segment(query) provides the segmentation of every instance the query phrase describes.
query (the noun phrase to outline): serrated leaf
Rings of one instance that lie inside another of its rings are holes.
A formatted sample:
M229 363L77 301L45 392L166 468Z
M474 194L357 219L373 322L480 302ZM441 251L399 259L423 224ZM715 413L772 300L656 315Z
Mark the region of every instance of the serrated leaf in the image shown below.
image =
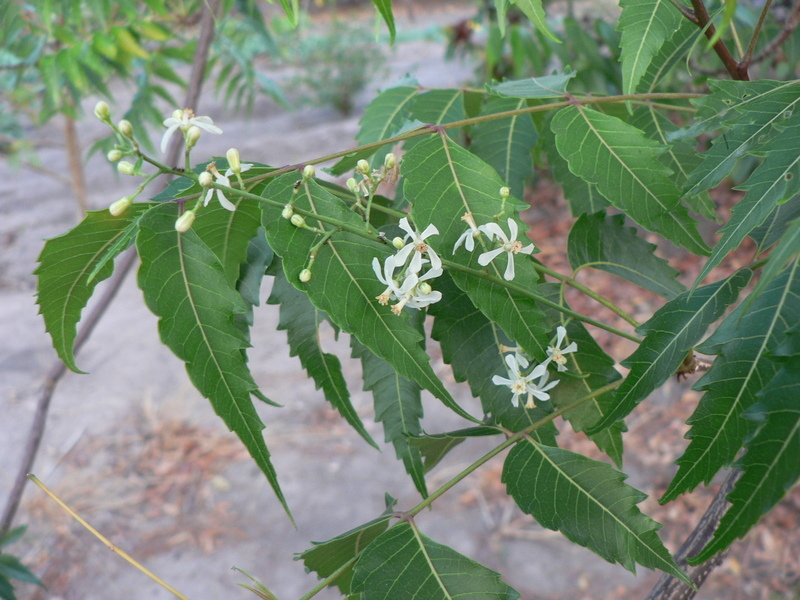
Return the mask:
M389 521L394 515L394 508L397 501L387 494L385 498L386 508L380 516L332 539L325 542L312 542L314 547L296 555L294 560L302 560L306 568L310 571L316 572L320 578L325 578L331 575L361 553L369 544L387 529ZM337 586L343 595L350 595L351 583L353 576L353 566L344 571L329 587Z
M451 548L438 543L419 533L415 527L408 523L401 523L384 532L367 547L356 563L350 593L361 594L362 600L396 600L400 598L425 598L429 600L450 600L457 597L505 600L516 600L520 595L502 581L499 574L460 554Z
M515 197L523 198L525 183L533 171L533 163L531 152L538 140L538 134L529 114L523 114L474 125L471 131L472 142L470 148L473 153L495 169ZM528 104L524 99L515 100L489 97L480 114L491 114L523 108Z
M745 310L765 291L776 276L782 271L785 266L800 250L800 218L797 218L787 226L785 233L776 246L770 254L767 262L755 287L748 297L745 303Z
M672 299L686 289L676 278L679 272L670 266L667 261L654 255L656 246L647 242L637 235L635 228L626 226L624 215L606 215L604 210L590 215L584 214L575 222L569 235L567 244L569 264L575 271L587 266L613 274L668 299Z
M514 446L505 461L501 480L519 507L544 527L560 531L570 540L593 551L609 562L619 564L634 573L636 563L651 569L659 569L691 585L690 581L676 563L655 532L662 526L639 511L636 505L648 496L623 482L627 476L606 464L566 450L542 445L532 440L525 440Z
M759 254L770 247L783 236L788 224L800 216L800 196L797 196L784 203L778 205L761 225L751 231L748 235L752 239L759 245L756 254Z
M654 55L648 67L638 83L637 92L642 93L654 92L656 88L679 62L702 35L702 31L693 23L688 20L682 20L677 30L661 47L659 51Z
M487 270L499 280L503 277L497 260L484 267L478 264L480 242L471 254L462 247L453 255L453 246L467 227L461 218L469 211L478 225L494 222L494 216L503 210L499 190L503 182L492 168L472 154L442 136L433 136L407 153L403 161L403 171L405 175L404 194L412 203L412 215L417 226L423 228L430 224L437 226L439 235L431 239L431 244L443 256L452 255L451 261L474 270ZM545 354L543 315L533 299L527 294L498 285L488 279L453 269L451 275L458 286L466 292L472 302L491 320L495 321L511 339L515 340L535 359L543 361ZM538 276L527 255L508 255L516 264L515 283L535 293ZM516 215L517 201L509 196L502 225L507 229L506 218L515 218L524 241L526 226Z
M529 19L540 33L551 40L557 43L561 43L561 41L552 31L547 24L546 17L542 4L542 0L511 0Z
M396 30L392 8L392 4L391 0L372 0L373 5L374 5L386 24L390 35L390 45L394 43L396 34Z
M416 488L423 497L428 497L424 465L418 449L409 445L409 436L419 435L422 431L421 422L423 415L420 388L416 383L399 375L391 365L378 357L354 337L351 337L352 356L361 360L365 391L372 391L375 409L375 420L383 424L386 441L393 444L398 459L402 461Z
M148 307L159 317L159 331L162 341L184 362L191 380L200 393L210 400L215 411L240 438L268 480L280 502L291 517L261 432L264 427L252 403L251 396L258 390L247 367L245 353L248 343L234 321L235 315L245 313L247 308L239 293L231 285L220 261L192 230L182 234L176 232L174 225L178 215L178 204L169 203L160 205L148 211L141 221L137 247L142 263L138 276L139 287L143 290Z
M319 327L327 318L326 314L315 307L304 293L290 284L283 273L279 271L274 277L272 291L267 303L280 306L278 330L286 330L291 356L297 356L305 370L315 383L316 389L322 389L326 399L367 443L379 450L379 447L366 430L350 400L350 396L338 357L323 351L319 337Z
M754 437L745 443L747 451L734 467L744 472L727 498L732 505L722 518L713 538L702 551L690 559L690 564L700 564L727 548L735 539L743 537L760 518L775 506L800 477L800 401L800 363L796 360L783 368L758 395L760 401L745 412L742 417L755 421L758 429Z
M640 81L648 69L654 57L680 26L684 18L669 0L621 0L620 5L622 9L617 28L622 34L620 45L623 81L623 94L635 93Z
M566 73L547 75L542 77L508 81L487 86L487 92L503 97L509 97L527 99L535 99L563 97L566 93L566 88L570 80L576 76L577 72L564 72Z
M443 88L441 89L422 90L413 100L410 107L411 118L425 124L441 125L465 119L464 94L462 89ZM421 137L409 139L404 142L404 149L409 150L425 139ZM459 133L459 129L451 129L446 132L452 138Z
M736 249L748 234L763 223L778 204L800 192L800 112L788 122L785 130L778 137L763 145L758 151L766 153L766 159L752 174L745 184L735 188L748 191L735 206L731 218L719 232L724 237L717 245L698 276L695 285L703 280L713 268L719 264L728 253Z
M639 402L660 386L677 371L689 352L700 341L708 327L720 317L728 307L736 301L740 292L750 280L752 271L742 270L721 281L702 287L693 292L687 291L664 305L643 325L636 332L646 337L635 351L621 364L631 370L625 380L615 393L615 403L613 408L590 432L597 431L626 416L637 406Z
M372 265L373 257L382 261L392 253L386 245L378 242L377 231L373 241L346 231L336 233L317 249L311 281L301 284L299 274L306 267L310 251L321 239L318 233L296 227L281 216L281 207L264 204L263 221L270 247L282 258L287 279L306 293L313 304L328 315L334 323L344 331L354 335L375 354L388 362L403 376L413 380L432 393L463 418L474 420L453 399L431 368L429 358L419 344L422 336L405 316L395 316L389 308L378 303L377 298L383 291L383 284L376 278ZM263 193L282 206L291 202L297 207L328 218L333 218L365 231L366 226L360 217L315 182L308 181L302 193L294 194L294 187L298 180L297 174L289 173L273 180ZM308 217L306 221L327 231L333 225Z
M141 217L152 205L136 202L123 216L115 217L105 210L87 212L85 219L78 225L63 235L48 240L38 258L39 267L33 272L37 277L37 304L58 355L68 368L78 373L83 373L76 365L73 348L81 313L91 297L97 284L110 276L113 271L113 258L127 246L118 240L130 240L130 227L135 227Z
M42 581L34 574L16 557L10 554L0 553L0 580L4 577L8 579L14 579L23 582L38 585L43 588L45 587Z
M775 374L779 367L767 356L780 342L787 327L800 321L800 266L795 260L745 312L742 304L728 316L709 339L697 348L700 352L718 355L711 368L695 385L694 389L706 392L688 423L692 426L686 437L692 441L677 462L680 468L660 502L665 503L702 482L708 483L718 470L734 460L748 434L754 430L752 422L741 418L742 413L755 403L757 394Z
M503 430L485 425L438 434L428 434L409 438L408 443L413 447L418 449L424 461L424 472L428 472L440 462L448 452L468 438L490 436L503 434Z
M551 122L559 153L568 161L571 171L588 182L595 184L602 195L642 226L695 253L708 254L708 249L697 230L697 225L680 202L681 191L669 177L670 171L658 162L657 158L664 150L663 146L645 137L641 131L612 116L582 107L572 106L558 110Z
M392 137L400 128L404 121L411 118L410 107L420 90L419 86L413 81L414 85L401 85L389 88L381 92L366 108L363 116L359 122L360 129L356 137L360 145L368 144ZM379 166L383 161L385 155L390 149L378 153L379 148L376 148L344 157L330 169L330 174L338 176L354 169L358 160L367 159L374 154L379 154L370 162L374 166Z
M784 125L787 111L790 115L797 107L800 100L800 81L784 82L762 80L754 82L710 81L711 95L697 102L699 120L708 120L715 124L720 121L726 132L714 140L711 147L701 155L702 161L691 174L686 185L686 195L692 195L716 186L728 175L738 160L759 147L777 132L776 127Z

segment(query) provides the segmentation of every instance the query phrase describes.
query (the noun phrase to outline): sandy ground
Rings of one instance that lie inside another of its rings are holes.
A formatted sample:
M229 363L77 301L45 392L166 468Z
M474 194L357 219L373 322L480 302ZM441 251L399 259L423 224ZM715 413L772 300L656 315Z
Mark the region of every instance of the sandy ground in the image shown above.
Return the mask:
M332 412L288 352L284 332L276 332L277 308L264 306L257 310L250 360L255 378L269 397L285 405L282 409L259 406L266 427L265 436L298 528L292 526L264 480L208 404L190 385L182 364L158 340L156 319L147 309L131 275L77 360L90 375L67 374L55 394L43 446L33 471L109 537L190 598L253 598L235 583L248 581L230 568L235 565L259 578L281 599L297 598L317 583L292 556L308 548L311 540L326 540L381 513L385 491L398 498L400 508L413 506L418 497L389 445L380 454L368 446ZM55 356L34 303L35 281L31 274L44 239L62 233L75 223L75 205L68 190L56 181L26 172L13 173L0 163L0 457L0 502L13 481L42 378ZM418 519L424 533L497 570L526 598L603 598L617 595L623 587L647 590L657 576L646 572L636 578L555 534L535 527L502 493L499 459L465 482ZM37 489L29 485L17 523L30 523L29 535L13 548L49 585L47 593L21 585L21 597L77 599L124 598L168 598L172 596L118 558L68 518ZM220 155L235 144L244 158L277 164L294 163L343 148L356 134L358 115L342 120L331 110L319 108L286 113L267 101L258 104L251 119L234 116L207 95L199 112L213 116L226 135L203 137L200 151ZM391 58L391 79L412 71L424 86L461 85L469 79L472 67L464 62L444 62L442 47L424 41L401 45ZM103 208L134 187L96 157L88 165L92 208ZM383 439L382 428L374 423L370 395L361 392L359 367L353 360L343 360L353 400L374 439ZM489 447L487 441L457 449L431 476L431 487L443 482ZM427 396L425 427L431 432L464 425ZM479 403L453 382L441 360L433 364L463 405L475 412ZM425 18L425 27L433 21L449 24L471 13L472 7L461 5ZM58 148L46 147L40 155L49 168L67 171L64 155ZM79 131L85 147L103 134L102 125L88 118ZM325 344L346 359L348 347L328 334ZM358 98L362 109L370 94ZM401 20L401 27L422 27ZM339 597L325 591L319 598Z

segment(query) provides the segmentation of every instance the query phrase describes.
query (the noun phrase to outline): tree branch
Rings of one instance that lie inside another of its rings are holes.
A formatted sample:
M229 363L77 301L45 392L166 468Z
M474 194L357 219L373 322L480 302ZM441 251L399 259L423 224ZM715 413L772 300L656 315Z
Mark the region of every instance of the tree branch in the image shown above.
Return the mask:
M51 367L45 378L19 470L13 487L11 491L0 522L0 536L9 530L16 514L27 480L27 473L32 469L43 435L49 406L57 384L66 372L66 366L58 359ZM220 0L207 0L201 22L201 30L185 99L185 107L196 107L201 91L217 16ZM108 308L136 260L135 248L131 248L123 256L113 277L97 305L82 323L74 345L74 350L76 354L89 337L94 327ZM173 138L165 163L175 165L179 159L182 140L177 136Z
M690 14L683 10L679 11L683 14L683 16L702 29L704 34L710 41L716 36L716 28L710 21L710 17L703 0L690 0L693 8ZM749 77L746 66L742 67L732 55L722 39L719 39L714 43L713 48L733 80L749 81Z

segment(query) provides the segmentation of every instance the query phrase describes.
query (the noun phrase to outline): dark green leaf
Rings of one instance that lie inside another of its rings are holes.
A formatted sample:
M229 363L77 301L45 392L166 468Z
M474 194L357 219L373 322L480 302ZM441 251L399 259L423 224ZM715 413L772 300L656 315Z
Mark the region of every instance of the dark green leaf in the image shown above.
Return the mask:
M16 557L10 554L0 553L0 578L4 577L8 579L15 579L23 582L30 583L45 587L39 578L35 575Z
M270 246L281 257L288 281L306 293L313 304L328 315L334 323L344 331L354 335L375 354L388 362L403 376L413 380L431 392L464 418L473 419L457 405L430 366L428 356L419 345L422 336L404 315L397 316L386 306L380 305L377 300L384 287L376 277L372 265L373 257L382 261L392 253L387 246L376 241L370 241L354 233L342 232L333 235L318 249L310 282L302 284L299 280L299 273L306 268L310 251L321 239L320 234L296 227L281 216L281 206L290 202L301 209L346 223L352 227L365 228L364 222L340 201L314 182L309 181L300 194L293 194L298 175L290 173L273 180L264 193L280 206L264 205L263 220ZM333 226L308 217L309 224L327 230Z
M327 318L326 314L315 307L304 293L290 284L282 272L278 272L273 281L272 291L267 303L280 305L278 330L286 330L291 356L298 356L303 367L314 381L317 389L323 389L325 398L358 433L368 443L377 449L379 448L366 430L351 401L338 356L323 352L319 335L319 327Z
M719 523L713 540L698 554L690 559L690 564L700 564L726 548L737 538L743 537L760 518L775 506L800 477L800 401L800 361L795 360L779 371L769 384L758 394L759 402L744 412L743 417L755 421L758 429L754 437L745 443L747 452L734 466L744 472L727 498L732 504Z
M757 253L759 254L770 247L783 236L788 224L800 216L800 196L797 196L784 203L778 205L761 225L750 232L749 235L758 245L758 249Z
M402 461L416 488L424 498L428 493L425 478L425 470L419 450L409 445L409 436L419 435L422 431L421 422L423 415L420 388L417 384L399 375L390 364L379 358L355 338L351 336L352 356L361 360L365 391L372 391L375 409L375 419L383 424L386 441L393 444L397 458Z
M639 93L653 92L685 55L703 33L696 25L687 19L683 19L677 30L653 57L649 66L639 81L637 89Z
M316 572L320 578L325 578L331 575L351 560L355 558L376 538L387 529L389 520L393 517L396 500L387 494L385 498L386 504L386 509L379 517L325 542L312 542L314 547L296 555L295 560L302 560L306 568L310 571ZM344 596L350 594L353 569L350 565L329 587L336 585Z
M710 325L723 315L726 309L737 300L739 293L750 280L752 271L742 270L721 281L702 287L693 292L688 291L667 303L655 313L651 319L637 329L637 333L646 337L632 355L621 364L631 370L622 385L615 391L615 407L589 431L597 431L626 416L645 398L676 372L687 355L701 339Z
M502 478L508 492L523 511L531 515L544 527L562 532L568 539L591 550L611 563L618 563L634 573L636 563L651 569L659 569L688 583L689 579L680 569L655 532L662 526L640 512L636 505L646 498L645 494L624 483L626 476L606 464L566 450L542 445L532 440L525 440L516 445L506 458Z
M745 309L749 307L769 285L776 276L782 271L785 266L800 250L800 218L797 218L787 226L785 233L768 257L768 261L763 270L757 284L746 300Z
M495 169L515 197L524 198L524 185L533 172L532 150L536 145L539 136L529 114L523 114L474 125L471 131L472 143L470 149L473 153ZM484 107L481 114L490 114L522 108L527 105L524 99L519 100L490 97Z
M116 243L121 239L129 239L131 228L152 205L137 202L121 217L112 217L108 210L90 211L82 222L67 233L47 241L38 259L39 265L34 273L37 277L37 302L59 358L73 371L81 373L75 362L73 348L81 313L91 297L97 284L110 276L113 271L112 251L118 253L124 249L124 244Z
M460 554L448 547L437 543L423 535L408 523L403 523L394 526L374 540L365 550L356 564L350 593L361 594L362 600L397 600L401 598L425 598L429 600L449 600L457 597L504 600L515 600L520 595L502 581L499 574Z
M561 41L551 30L547 24L546 17L542 4L542 0L509 0L514 4L526 15L540 33L551 40L557 43L561 43Z
M559 110L551 121L559 153L567 160L573 173L596 185L601 193L615 206L624 211L634 220L649 230L659 233L671 241L696 253L707 254L708 250L696 228L697 224L680 201L681 192L670 177L670 171L658 162L657 158L664 150L663 146L645 137L641 131L612 116L582 107L571 106Z
M668 299L672 299L686 289L676 279L679 272L671 267L668 262L654 255L656 246L647 242L637 235L636 228L626 227L624 215L606 215L605 210L591 215L584 214L574 223L568 239L568 256L571 267L576 271L589 266L618 276Z
M424 460L424 472L428 472L440 462L448 452L468 438L503 434L502 429L486 426L479 426L440 434L428 434L409 438L408 443L413 447L418 449Z
M391 0L372 0L373 4L381 15L388 28L390 36L390 45L394 43L396 34L396 30L392 8L392 4Z
M258 390L247 367L245 352L248 342L234 321L235 315L247 313L247 306L229 280L223 266L215 255L192 230L182 234L177 233L174 226L178 215L178 204L168 203L153 208L141 220L137 246L142 263L138 276L139 287L143 290L148 307L159 317L159 331L162 341L186 364L187 372L198 391L210 400L215 411L240 438L266 477L288 514L288 507L279 486L262 433L264 427L252 403L251 396Z
M682 457L678 459L679 470L660 502L665 503L702 482L708 483L719 469L733 461L746 438L754 429L754 422L741 418L742 414L756 402L756 396L777 371L779 366L767 356L780 342L787 327L800 321L800 265L796 260L777 277L746 312L741 305L728 316L709 339L697 348L700 352L718 355L711 369L695 384L694 389L706 392L688 423L692 426L686 437L691 441Z
M410 106L411 118L424 124L441 125L465 119L464 98L464 92L460 89L446 89L423 90L417 94ZM403 144L406 150L412 148L425 139L420 137L407 140ZM458 133L459 129L451 129L446 132L452 138Z

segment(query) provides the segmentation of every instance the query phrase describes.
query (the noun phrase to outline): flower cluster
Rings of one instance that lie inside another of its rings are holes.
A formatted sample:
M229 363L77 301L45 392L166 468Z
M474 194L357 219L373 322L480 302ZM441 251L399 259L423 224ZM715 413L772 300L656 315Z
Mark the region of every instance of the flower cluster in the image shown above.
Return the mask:
M388 257L382 267L377 257L373 259L373 269L379 281L388 287L376 298L381 305L388 305L390 301L397 301L391 308L395 315L399 315L404 307L422 308L440 300L442 296L440 291L434 291L428 282L442 274L442 260L425 239L439 233L438 229L431 224L420 233L411 226L407 218L400 219L399 225L406 233L404 237L395 240L398 251L395 255ZM421 273L425 265L430 265L425 273ZM396 274L397 269L402 270Z
M453 255L463 245L467 251L472 252L475 247L475 239L485 234L490 242L494 242L496 247L480 254L477 260L481 266L486 266L504 253L508 256L503 278L510 282L515 276L515 270L514 255L522 253L529 255L534 252L535 246L531 243L525 246L517 238L519 231L517 223L513 218L508 218L507 224L509 232L508 236L497 223L489 223L478 226L471 212L467 212L462 218L468 225L468 229L459 237L454 246ZM502 195L506 188L500 190Z
M514 407L519 406L519 396L527 396L525 408L534 408L534 398L543 401L549 401L550 396L547 392L558 384L559 380L548 381L549 377L548 366L552 363L556 365L558 372L566 371L566 354L577 352L577 342L572 342L564 348L561 348L566 336L566 329L562 326L558 326L555 344L547 347L547 358L540 364L529 370L530 362L518 348L509 349L510 353L505 356L508 378L496 375L491 379L495 385L508 387L512 392L511 402Z

